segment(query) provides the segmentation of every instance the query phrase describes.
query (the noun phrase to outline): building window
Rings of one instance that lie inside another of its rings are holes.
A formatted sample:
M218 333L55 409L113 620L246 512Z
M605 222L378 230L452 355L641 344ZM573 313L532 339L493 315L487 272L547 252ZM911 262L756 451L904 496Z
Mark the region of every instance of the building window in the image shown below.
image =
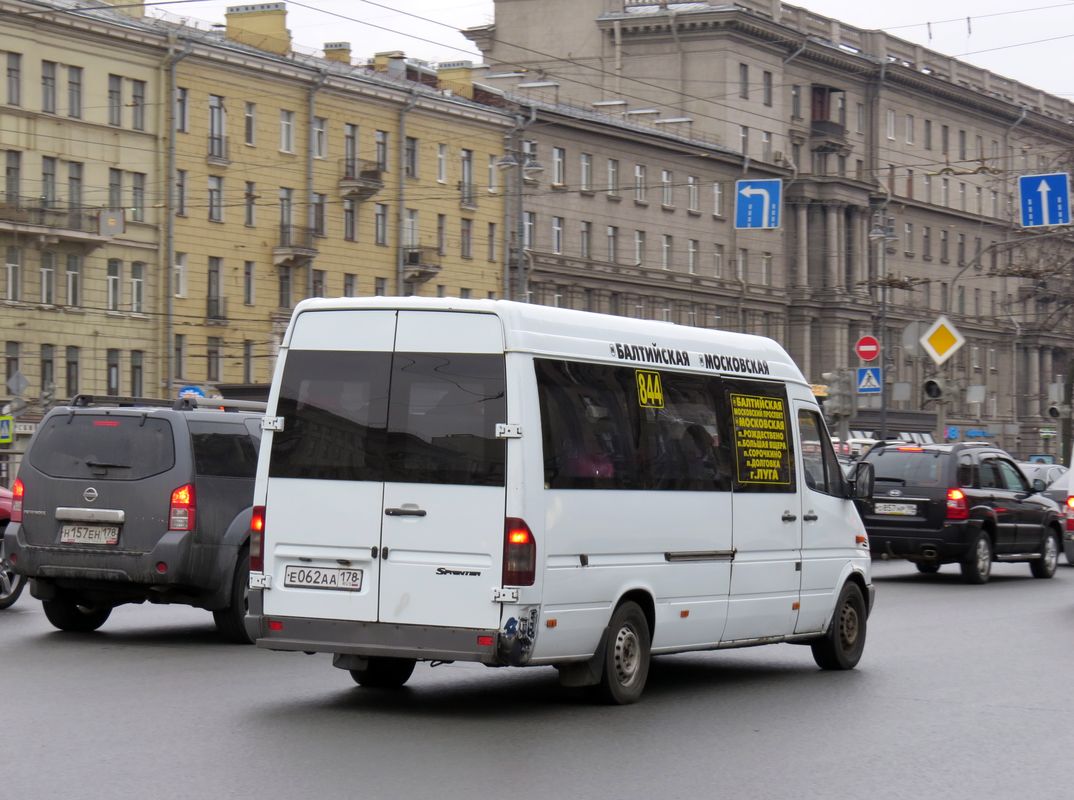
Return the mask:
M699 251L699 241L694 239L689 239L687 245L687 269L690 274L697 274L697 262Z
M607 226L606 232L607 250L607 260L612 263L617 263L618 259L618 227L614 226Z
M178 132L188 132L189 125L188 90L183 87L177 87L174 99L174 107L173 111L175 130Z
M176 253L173 268L173 273L172 290L175 297L183 298L187 295L187 253Z
M119 388L120 354L118 349L108 349L106 352L106 393L111 396L115 396L119 395Z
M591 191L593 178L592 171L593 162L592 161L592 155L587 153L580 154L580 183L579 187L581 191Z
M904 234L903 238L904 246L904 252L909 255L913 253L914 247L914 224L908 222L904 224Z
M256 184L250 181L246 181L244 189L244 225L248 227L254 227L256 220L256 201L258 197L256 190Z
M278 273L278 297L277 301L278 307L283 309L290 308L291 304L292 284L292 276L291 267L280 267Z
M382 171L388 171L389 165L389 132L378 129L375 133L375 158L378 169Z
M713 183L713 215L717 217L724 217L724 207L722 184L718 181Z
M108 194L108 199L109 209L118 210L122 208L122 171L111 167L108 172L109 177Z
M255 145L256 137L256 104L247 101L244 105L244 143L251 146Z
M747 248L740 248L738 251L738 258L736 262L736 277L739 281L743 282L747 281L749 274L749 253Z
M566 153L565 149L561 147L552 147L552 182L553 186L564 186L566 183L565 169Z
M41 198L45 208L54 208L57 202L56 178L57 174L57 159L52 157L43 156L41 161L42 187Z
M385 296L387 293L387 280L381 276L374 279L374 296Z
M959 160L967 160L967 134L965 130L958 130L958 156Z
M914 144L915 129L915 122L913 114L905 114L905 142L908 144Z
M120 126L122 123L122 109L123 105L122 90L122 77L117 75L108 75L108 124L112 126Z
M497 223L489 222L487 226L487 260L490 262L495 262L497 249Z
M552 252L560 255L563 251L563 229L564 221L563 217L552 216Z
M176 173L175 192L175 213L179 216L185 216L187 213L187 170L177 169Z
M132 129L141 131L145 129L146 89L146 82L139 80L131 80L132 94L132 99L131 103L132 111Z
M772 286L773 255L770 253L763 253L761 261L761 269L760 284L767 286Z
M131 217L134 222L143 222L145 218L145 198L146 176L144 173L131 173Z
M42 61L41 67L42 71L41 81L42 93L42 111L48 113L55 113L57 100L56 95L56 73L57 63L49 61Z
M326 216L327 196L322 193L313 193L312 198L313 222L313 234L319 236L326 236Z
M314 158L326 158L328 153L327 120L321 117L313 117L313 134Z
M294 111L280 110L280 136L279 147L280 151L287 153L294 153Z
M208 217L209 221L218 222L223 222L223 178L219 176L208 176Z
M460 188L461 196L460 201L462 205L469 208L473 208L476 204L474 188L474 175L473 170L474 166L473 151L469 149L462 149L460 165L461 173Z
M352 273L345 273L343 280L343 296L348 297L355 297L357 288L357 276Z
M749 155L749 127L744 125L740 127L740 152L744 155Z
M524 212L523 219L523 240L522 244L524 249L532 249L535 245L536 219L536 212Z
M941 229L939 233L940 235L939 246L940 250L939 255L941 261L945 263L949 261L949 234L947 230Z
M312 281L312 296L317 297L326 297L326 274L324 270L313 270Z
M460 224L460 256L467 259L472 258L473 232L473 219L463 218Z
M357 210L356 201L352 198L347 198L343 202L344 239L348 241L356 241L357 235Z
M931 259L931 226L922 226L922 255L925 260Z
M447 169L447 144L438 144L437 157L437 181L441 183L446 183L447 177L446 171Z
M487 180L487 192L494 195L498 190L498 176L499 168L497 166L499 159L496 155L490 154L488 157Z
M724 246L721 244L713 244L713 276L717 278L723 278Z
M447 223L447 217L443 214L437 214L437 230L436 234L437 252L440 255L444 255L446 251Z
M802 94L800 85L791 85L791 116L793 120L802 119L802 111L801 100Z
M646 232L643 230L635 230L634 240L635 264L639 266L643 265L647 262L646 247Z
M380 245L387 245L388 234L387 230L388 212L388 206L378 202L375 206L374 220L375 226L374 236L375 244Z
M581 259L589 259L592 255L592 222L588 221L582 221L580 228L580 247L579 251Z
M13 106L17 106L21 105L21 54L8 52L6 62L7 103Z
M773 162L772 133L767 131L762 131L761 135L762 149L762 160L768 162Z
M132 396L139 397L143 395L144 389L144 370L143 366L144 358L144 351L132 350L130 356L130 391Z
M769 71L763 71L763 105L770 108L773 104L773 74Z
M46 251L41 253L40 282L40 303L48 305L54 305L56 300L55 295L55 255L50 252Z
M207 381L220 381L220 357L221 339L218 337L208 337L206 351L206 361L207 363L206 376Z
M636 164L634 170L634 196L635 202L646 203L646 165Z
M923 145L925 150L932 150L932 120L926 118L923 122Z
M700 212L700 187L698 178L695 176L687 176L688 202L688 209L693 212Z
M243 280L243 299L244 305L251 306L255 304L256 295L255 282L255 261L244 261Z
M109 259L107 263L106 290L106 310L115 312L119 310L120 299L121 263L118 259Z
M896 137L896 114L894 109L886 109L886 138L893 141Z
M66 394L72 398L79 393L79 377L80 349L75 346L67 346L65 352L65 372Z
M79 67L70 66L67 68L68 84L68 116L74 118L81 118L82 114L82 95L83 83L82 85L83 70Z
M749 99L749 68L747 64L741 63L739 65L739 96L743 99Z
M673 237L669 234L663 234L661 238L661 265L662 269L667 270L671 268L673 256Z
M404 169L406 177L415 179L418 175L418 140L414 137L406 136L404 144Z
M40 359L40 388L43 402L47 404L49 396L54 392L55 386L55 378L54 347L48 343L41 346Z
M674 192L673 173L669 170L661 170L661 202L664 207L674 207Z
M66 304L71 307L76 308L81 307L81 260L78 254L68 254L66 262Z
M131 311L134 313L144 313L144 297L145 263L136 261L131 263Z
M945 156L949 156L949 126L945 125L941 125L941 153Z
M616 159L608 159L607 164L607 193L609 196L618 197L619 193L619 161Z

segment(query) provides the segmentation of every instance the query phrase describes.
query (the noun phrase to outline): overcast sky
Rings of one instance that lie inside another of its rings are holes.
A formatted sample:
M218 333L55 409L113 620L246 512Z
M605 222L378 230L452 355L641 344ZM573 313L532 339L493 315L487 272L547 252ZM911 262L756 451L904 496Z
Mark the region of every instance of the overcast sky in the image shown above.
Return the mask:
M1014 0L901 0L892 3L875 0L811 0L795 4L860 28L880 29L1074 101L1074 0L1027 0L1020 4ZM288 3L288 25L295 44L316 51L329 41L350 41L355 58L363 58L384 50L403 50L408 56L434 62L469 58L480 61L479 53L457 30L493 22L493 0L306 0ZM155 7L174 16L186 16L211 23L224 21L227 6L238 4L213 0L192 0L188 2L167 2Z

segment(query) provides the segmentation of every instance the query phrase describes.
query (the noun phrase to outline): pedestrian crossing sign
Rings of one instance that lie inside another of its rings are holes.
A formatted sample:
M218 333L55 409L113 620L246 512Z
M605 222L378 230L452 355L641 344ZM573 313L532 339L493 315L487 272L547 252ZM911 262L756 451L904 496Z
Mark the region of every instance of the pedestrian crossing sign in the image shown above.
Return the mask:
M865 367L857 369L857 394L879 394L881 390L882 371L880 367Z
M13 441L14 425L14 420L13 416L8 415L0 416L0 444L11 444Z

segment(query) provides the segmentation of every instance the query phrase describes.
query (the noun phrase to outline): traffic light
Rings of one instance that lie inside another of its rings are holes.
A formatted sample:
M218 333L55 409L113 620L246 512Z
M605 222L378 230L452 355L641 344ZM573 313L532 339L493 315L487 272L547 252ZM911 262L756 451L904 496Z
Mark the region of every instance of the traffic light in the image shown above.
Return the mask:
M944 381L940 378L928 378L923 384L923 391L927 398L934 399L939 399L944 395L945 389Z
M851 393L851 384L849 371L834 371L822 373L822 378L828 386L828 393L823 405L824 411L829 418L844 417L851 416L854 411L854 399Z
M1058 419L1063 416L1063 407L1055 404L1050 404L1046 410L1046 416L1052 419Z

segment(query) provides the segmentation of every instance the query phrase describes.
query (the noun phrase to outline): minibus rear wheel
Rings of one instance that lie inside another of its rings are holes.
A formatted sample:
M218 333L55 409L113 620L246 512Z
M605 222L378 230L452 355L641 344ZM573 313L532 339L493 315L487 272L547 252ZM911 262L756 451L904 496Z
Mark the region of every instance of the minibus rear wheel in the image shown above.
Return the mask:
M601 682L595 689L603 702L620 705L637 702L640 698L646 682L650 663L650 632L645 614L636 603L628 601L621 604L615 611L608 626Z
M415 659L387 657L369 657L367 666L363 669L353 669L349 671L355 682L366 688L398 688L403 686L410 678L415 667Z
M865 645L867 617L863 594L855 582L848 581L841 590L829 629L823 638L812 643L811 647L814 660L820 668L830 670L845 670L854 668L860 659Z

